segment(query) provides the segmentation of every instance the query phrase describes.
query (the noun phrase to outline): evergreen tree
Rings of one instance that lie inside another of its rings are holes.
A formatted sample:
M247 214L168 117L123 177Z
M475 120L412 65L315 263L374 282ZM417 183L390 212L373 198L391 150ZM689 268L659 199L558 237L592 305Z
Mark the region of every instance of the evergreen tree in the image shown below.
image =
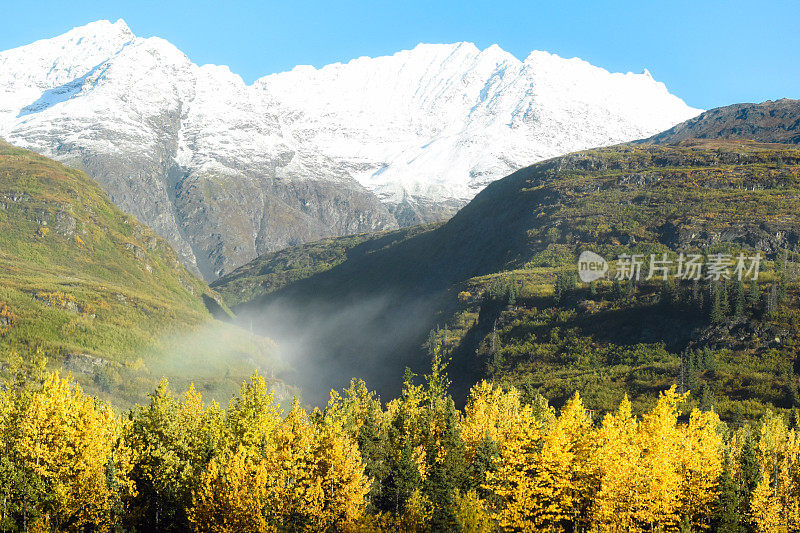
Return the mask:
M748 531L754 530L753 525L749 519L752 515L752 499L755 490L761 477L761 469L756 450L756 444L752 435L752 429L748 428L745 432L740 455L739 475L740 507L740 513L747 518L746 523Z
M56 502L56 496L43 478L32 470L22 465L16 464L5 455L0 460L0 497L2 504L0 519L0 531L28 531L31 527L41 523L44 517L53 513Z
M357 442L365 467L365 473L372 481L368 497L370 511L375 511L383 500L385 480L389 474L389 457L388 442L385 435L381 430L378 419L379 413L372 410L364 419L358 433Z
M792 375L787 372L784 376L785 385L784 386L785 392L784 392L786 407L790 409L800 407L800 390L796 381Z
M742 516L740 511L741 507L741 494L733 477L730 451L726 449L724 459L724 464L719 483L719 493L713 523L715 531L719 533L744 533L746 530L743 524Z
M464 444L461 439L458 414L451 399L442 413L436 413L442 418L443 430L438 439L429 439L426 454L429 474L425 482L424 492L433 505L433 513L430 519L430 527L432 531L452 531L456 529L457 524L456 520L454 495L465 487L466 463L464 452Z
M671 307L675 304L677 300L676 287L674 282L672 278L668 278L662 285L661 289L660 302L663 306L667 307Z
M704 411L708 411L713 409L715 407L716 403L713 392L710 387L707 383L703 383L700 392L700 409Z
M554 288L554 299L560 304L567 293L575 288L575 278L573 274L568 272L559 272L557 276Z
M710 299L711 303L710 318L712 324L720 324L726 321L727 310L727 298L725 298L726 291L724 289L719 283L713 283L710 287Z
M509 283L506 288L505 294L506 304L510 306L515 306L517 299L517 288L515 284Z
M760 289L759 285L758 280L752 280L750 283L750 290L748 298L748 304L752 306L756 306L761 298Z
M479 496L483 500L489 499L490 493L485 487L486 480L488 472L493 472L496 467L496 462L500 455L500 448L487 432L476 447L472 459L469 464L467 470L467 478L468 488L475 491Z
M705 346L702 351L702 356L700 368L704 370L716 370L716 357L714 352L707 346Z
M746 299L744 285L741 278L738 278L734 285L734 291L731 300L733 303L733 314L734 318L743 318L746 304Z
M612 293L615 300L618 300L622 298L622 294L623 294L621 283L619 279L614 279L612 283Z

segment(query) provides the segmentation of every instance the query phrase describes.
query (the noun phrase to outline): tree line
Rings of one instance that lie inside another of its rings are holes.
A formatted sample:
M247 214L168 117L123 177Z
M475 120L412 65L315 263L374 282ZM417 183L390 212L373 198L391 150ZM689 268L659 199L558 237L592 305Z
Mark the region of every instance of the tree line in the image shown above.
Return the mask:
M728 428L712 410L681 411L687 396L674 388L664 391L648 412L636 417L626 397L615 411L599 418L586 409L577 393L558 412L540 395L525 403L521 392L484 381L475 385L463 410L457 409L449 393L445 365L437 351L430 373L420 378L407 371L401 395L385 404L358 379L342 392L332 392L326 408L307 410L297 400L282 408L258 373L245 383L225 410L214 402L206 403L193 387L177 396L164 380L145 403L120 416L108 404L86 394L67 376L47 373L37 385L7 382L0 397L0 529L6 531L194 531L199 532L366 531L680 531L763 532L800 530L800 443L795 422L770 413L756 425Z

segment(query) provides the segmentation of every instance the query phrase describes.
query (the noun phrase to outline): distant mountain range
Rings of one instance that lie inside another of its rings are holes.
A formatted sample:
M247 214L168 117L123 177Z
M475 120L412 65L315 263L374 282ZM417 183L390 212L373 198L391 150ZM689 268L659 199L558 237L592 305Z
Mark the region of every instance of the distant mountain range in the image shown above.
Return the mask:
M645 138L698 114L648 74L613 74L576 58L566 59L543 52L532 52L523 62L494 45L482 51L470 43L426 44L385 57L362 58L317 69L307 66L261 78L250 86L226 67L193 64L180 50L161 38L137 38L123 22L98 21L46 40L0 53L0 137L86 171L103 187L115 204L138 217L172 244L185 265L211 280L265 253L323 237L389 229L447 218L489 183L534 162L573 151Z

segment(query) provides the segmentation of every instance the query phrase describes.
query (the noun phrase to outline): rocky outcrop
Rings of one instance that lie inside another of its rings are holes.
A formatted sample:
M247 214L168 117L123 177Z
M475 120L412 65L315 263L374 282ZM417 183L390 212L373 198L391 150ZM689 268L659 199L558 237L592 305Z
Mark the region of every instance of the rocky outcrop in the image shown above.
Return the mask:
M673 144L692 139L746 139L766 143L775 143L796 144L800 143L800 100L782 99L775 101L767 101L759 104L745 103L716 108L705 112L696 117L640 142L651 144Z

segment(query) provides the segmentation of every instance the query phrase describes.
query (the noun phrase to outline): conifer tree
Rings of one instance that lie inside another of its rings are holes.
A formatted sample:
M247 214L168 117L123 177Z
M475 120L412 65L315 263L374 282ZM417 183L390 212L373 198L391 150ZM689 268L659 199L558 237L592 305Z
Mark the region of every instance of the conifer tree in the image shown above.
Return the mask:
M741 277L738 277L734 285L734 292L731 300L733 303L733 316L738 319L743 317L744 315L746 303L746 297L744 285Z
M760 289L758 280L751 280L750 285L750 289L748 299L748 304L751 306L756 306L761 298Z
M719 482L718 499L714 516L713 525L715 530L719 533L745 533L746 530L743 524L743 518L740 511L742 503L740 500L741 493L733 477L733 468L730 450L726 449L724 457L723 468Z

